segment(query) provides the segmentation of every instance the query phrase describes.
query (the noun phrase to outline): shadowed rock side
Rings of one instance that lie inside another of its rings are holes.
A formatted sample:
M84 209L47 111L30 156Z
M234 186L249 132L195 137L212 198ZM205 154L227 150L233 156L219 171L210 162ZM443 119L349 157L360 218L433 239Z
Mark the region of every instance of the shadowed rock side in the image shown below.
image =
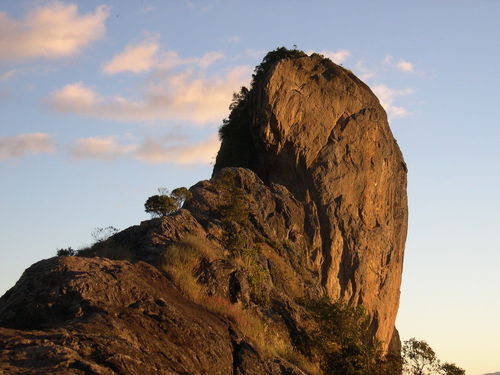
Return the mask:
M254 83L243 104L232 111L244 110L249 120L242 123L231 123L226 127L244 127L246 131L240 131L254 154L253 158L244 165L254 170L266 184L275 183L285 186L299 201L304 202L310 223L305 232L310 253L318 255L316 262L321 274L321 281L329 296L335 299L340 297L354 304L362 304L372 316L372 327L387 350L392 337L398 308L407 224L406 166L398 146L389 128L385 112L370 89L349 71L318 55L306 57L283 59L269 65L262 78ZM230 131L222 132L222 143L213 173L228 165L235 166L237 148L232 146L236 142Z
M231 322L188 300L180 294L168 279L154 267L142 262L135 264L98 258L60 257L39 262L29 268L15 286L1 298L0 320L3 327L0 331L0 373L9 374L187 374L304 374L299 370L280 360L264 360L245 340Z

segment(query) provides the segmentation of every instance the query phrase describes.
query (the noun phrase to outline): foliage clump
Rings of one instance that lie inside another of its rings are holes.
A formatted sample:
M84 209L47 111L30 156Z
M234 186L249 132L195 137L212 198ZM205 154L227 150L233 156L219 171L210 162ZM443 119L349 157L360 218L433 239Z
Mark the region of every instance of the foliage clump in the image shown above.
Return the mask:
M416 340L415 338L411 338L403 343L402 352L404 368L404 374L413 375L465 375L465 370L464 370L453 363L441 363L433 349L429 346L427 342L422 340Z
M191 198L191 193L188 189L184 187L174 189L169 195L167 190L163 189L159 189L160 194L149 197L145 203L145 211L151 214L152 217L161 217L169 215L179 210L182 206L185 201Z
M73 249L70 247L66 248L64 248L58 249L56 253L58 257L59 256L73 256L77 255L78 251Z
M265 74L273 64L281 60L286 59L294 59L309 56L304 52L295 48L291 49L287 49L286 47L279 47L272 51L268 52L261 63L256 67L254 71L252 83L252 87L257 82L261 80Z
M380 344L377 340L371 339L370 322L369 318L362 306L350 306L340 299L332 303L327 297L317 300L311 300L303 302L304 306L308 309L314 319L318 324L317 328L311 334L309 340L306 344L312 352L319 353L322 368L325 374L338 375L380 375L401 374L400 362L397 357L383 357Z

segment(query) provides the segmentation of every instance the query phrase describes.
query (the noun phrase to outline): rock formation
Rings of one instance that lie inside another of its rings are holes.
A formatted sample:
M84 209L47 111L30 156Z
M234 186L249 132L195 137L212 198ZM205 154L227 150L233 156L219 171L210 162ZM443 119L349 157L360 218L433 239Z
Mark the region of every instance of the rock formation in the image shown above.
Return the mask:
M392 337L398 306L407 223L406 166L398 146L389 128L385 111L371 90L349 71L318 55L307 57L281 59L273 63L262 73L263 77L255 82L253 90L244 98L248 121L243 125L249 130L244 136L254 154L249 162L241 164L254 170L265 182L283 185L300 201L306 204L310 224L306 233L309 246L321 271L321 280L330 297L347 299L351 304L363 304L373 318L373 328L381 341L388 345ZM224 137L215 167L215 171L227 166L241 166L233 162L239 159L233 155L239 148L231 149L235 136Z
M229 321L180 295L171 282L155 268L145 263L118 262L100 258L62 257L38 262L27 270L17 284L3 297L0 312L2 327L0 331L0 374L97 374L101 375L124 374L280 374L301 375L301 371L280 360L265 361L233 330Z
M323 351L309 338L321 327L307 302L328 296L331 301L342 300L353 306L362 305L369 314L371 334L381 341L383 351L399 351L399 341L394 326L398 305L407 217L406 198L406 166L388 126L385 112L372 92L349 71L320 56L279 49L268 54L255 73L251 90L243 89L233 102L231 115L221 128L222 143L211 180L199 182L190 189L192 196L176 214L143 222L79 252L78 257L60 257L42 261L29 268L13 288L0 298L0 373L111 374L319 374Z

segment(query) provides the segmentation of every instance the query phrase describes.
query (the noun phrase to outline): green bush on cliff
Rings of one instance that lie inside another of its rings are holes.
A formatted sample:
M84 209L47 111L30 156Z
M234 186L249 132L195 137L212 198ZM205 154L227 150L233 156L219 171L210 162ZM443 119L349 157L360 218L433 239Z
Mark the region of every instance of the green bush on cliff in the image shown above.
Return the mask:
M321 360L321 364L325 374L332 375L382 375L401 374L401 363L399 357L389 357L383 358L379 342L371 338L370 323L369 318L362 306L350 306L340 299L332 302L326 297L322 299L303 302L303 305L307 308L318 325L316 329L310 333L309 341L305 343L309 350L319 353Z
M57 256L73 256L77 255L77 251L75 250L70 247L66 248L62 248L57 250L56 253Z
M309 56L304 52L295 48L293 49L288 49L285 47L279 47L272 51L268 52L261 63L255 68L254 73L252 77L252 86L263 78L264 75L273 64L281 60L286 59L294 59Z

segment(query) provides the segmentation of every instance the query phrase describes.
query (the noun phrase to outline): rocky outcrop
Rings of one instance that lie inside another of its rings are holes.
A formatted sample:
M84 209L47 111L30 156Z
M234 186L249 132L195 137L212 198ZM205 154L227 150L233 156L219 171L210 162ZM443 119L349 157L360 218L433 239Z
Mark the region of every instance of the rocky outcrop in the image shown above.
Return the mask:
M398 308L407 224L406 167L401 153L388 125L386 113L371 90L349 71L318 55L308 57L288 58L268 61L260 79L255 81L252 89L232 111L244 111L249 121L241 122L236 113L232 117L237 120L225 126L245 128L237 134L252 144L246 147L253 152L252 159L241 164L254 170L266 184L276 183L285 186L299 202L304 202L310 223L305 233L311 254L318 254L317 264L320 269L322 283L331 299L342 298L353 304L362 304L372 316L372 327L386 349L391 340ZM222 144L214 170L216 172L227 165L238 166L234 135L227 131L222 133Z
M167 278L151 265L141 262L134 264L100 258L60 257L39 262L30 267L14 287L2 297L0 305L0 354L0 373L5 374L132 374L284 374L299 375L303 373L292 365L279 360L265 360L248 344L232 322L184 298Z
M381 340L384 351L398 352L400 343L394 323L397 312L407 220L406 195L406 166L388 126L385 113L373 93L350 72L317 55L309 57L296 51L283 57L280 50L270 53L257 69L251 91L243 90L233 105L231 115L221 129L222 142L212 178L190 187L191 196L178 212L131 227L78 253L78 257L61 257L42 261L29 268L13 288L0 298L0 373L102 374L320 374L330 350L338 350L340 343L323 345L310 337L330 340L322 334L318 315L310 301L343 300L354 306L362 304L370 315L371 335Z

